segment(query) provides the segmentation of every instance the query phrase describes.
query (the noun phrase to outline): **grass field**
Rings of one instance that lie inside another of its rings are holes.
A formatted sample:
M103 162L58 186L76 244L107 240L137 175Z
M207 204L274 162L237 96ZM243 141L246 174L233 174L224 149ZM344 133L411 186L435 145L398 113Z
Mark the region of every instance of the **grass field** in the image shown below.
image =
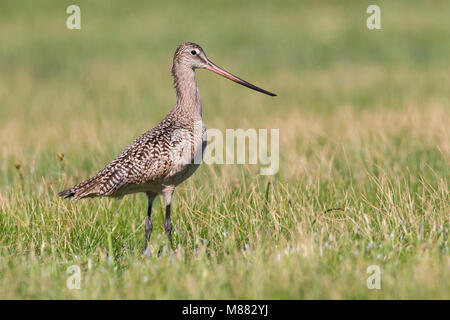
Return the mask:
M176 298L209 299L311 299L369 299L450 298L450 253L448 244L450 208L450 1L285 1L273 3L260 1L228 1L222 5L208 1L182 1L165 5L163 1L7 1L0 3L0 299L68 298L73 299L172 299ZM235 74L279 95L275 98L263 96L203 70L196 71L203 104L203 118L208 128L280 128L280 170L275 176L261 176L257 165L202 165L192 178L176 189L172 218L176 251L167 250L163 224L163 207L158 199L153 213L152 257L142 256L146 202L145 195L132 195L121 200L91 199L72 202L58 198L57 192L97 172L135 138L158 123L175 103L170 71L173 52L179 43L187 41L200 43L211 60ZM82 30L68 30L65 25L67 6L76 2L81 8ZM382 29L371 31L366 28L366 6L380 4ZM81 267L81 289L70 291L66 285L69 265ZM381 268L381 290L369 290L366 285L370 264Z

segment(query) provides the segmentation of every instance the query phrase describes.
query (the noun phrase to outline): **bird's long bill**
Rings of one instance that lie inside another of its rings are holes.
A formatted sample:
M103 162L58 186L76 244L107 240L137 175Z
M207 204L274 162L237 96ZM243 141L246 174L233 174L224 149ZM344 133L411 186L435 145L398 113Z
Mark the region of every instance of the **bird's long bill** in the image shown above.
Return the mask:
M276 94L270 92L256 86L246 81L235 76L219 67L213 63L209 61L208 61L206 69L207 69L218 74L235 82L252 89L265 94L272 96L276 96Z

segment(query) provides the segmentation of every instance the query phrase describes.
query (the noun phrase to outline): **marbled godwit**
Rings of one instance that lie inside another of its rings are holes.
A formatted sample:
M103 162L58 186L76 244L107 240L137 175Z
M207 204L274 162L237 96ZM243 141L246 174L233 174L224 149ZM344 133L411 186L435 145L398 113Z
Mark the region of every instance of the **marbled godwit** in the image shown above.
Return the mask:
M146 237L145 248L147 249L152 229L151 217L152 203L157 195L162 195L166 205L165 222L165 230L170 246L172 247L170 208L172 197L175 187L194 173L200 163L206 142L206 130L202 120L202 110L200 98L196 82L195 68L207 69L247 87L271 96L277 95L262 89L235 76L222 69L208 60L202 48L194 43L185 43L178 46L174 55L172 71L177 100L175 106L159 124L136 139L108 165L94 176L78 184L71 188L60 192L59 196L71 197L75 200L87 197L107 196L112 197L121 197L127 194L142 192L148 196L148 207L145 228ZM187 134L178 135L180 131ZM200 156L200 161L194 161Z

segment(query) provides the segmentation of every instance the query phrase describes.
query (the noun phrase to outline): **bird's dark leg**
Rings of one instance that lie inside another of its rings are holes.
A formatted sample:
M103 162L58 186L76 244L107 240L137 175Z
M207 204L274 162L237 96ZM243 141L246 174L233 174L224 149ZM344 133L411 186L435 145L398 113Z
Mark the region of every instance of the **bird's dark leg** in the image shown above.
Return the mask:
M171 201L174 189L174 187L167 187L163 192L163 196L166 204L165 223L165 230L169 243L170 248L172 248L172 238L171 234L172 228L170 219Z
M171 232L172 228L170 218L170 205L169 203L166 207L165 222L165 230L169 243L171 249L172 247L172 241Z
M145 231L146 239L144 251L146 253L148 253L148 247L151 234L152 230L151 213L152 209L152 205L154 198L155 200L156 195L149 193L147 193L148 202L148 206L147 215L145 222Z

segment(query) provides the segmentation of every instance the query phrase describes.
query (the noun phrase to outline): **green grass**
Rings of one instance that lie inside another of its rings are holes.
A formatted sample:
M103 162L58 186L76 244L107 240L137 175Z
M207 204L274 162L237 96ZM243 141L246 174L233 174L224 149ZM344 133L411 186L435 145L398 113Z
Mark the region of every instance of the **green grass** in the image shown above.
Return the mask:
M374 1L285 1L281 2L231 1L221 4L205 1L185 1L169 4L145 1L104 1L77 1L82 11L82 31L70 31L65 28L65 8L74 1L2 1L0 13L0 260L0 298L92 298L163 299L182 298L367 299L450 298L450 254L448 246L450 204L450 74L450 26L448 1L381 1L382 30L370 31L365 27L366 7ZM210 59L227 70L280 95L275 98L257 94L201 69L197 73L207 128L280 128L280 171L274 177L260 176L256 165L202 165L190 180L179 186L175 194L172 218L176 251L168 251L163 228L163 206L156 200L153 216L152 257L142 256L146 202L144 195L132 195L121 200L95 199L72 202L58 198L57 193L98 171L136 137L159 122L175 103L170 72L172 55L178 43L192 40L202 45ZM382 269L381 290L368 290L366 267L377 264ZM81 290L68 290L66 268L75 264L82 268Z

